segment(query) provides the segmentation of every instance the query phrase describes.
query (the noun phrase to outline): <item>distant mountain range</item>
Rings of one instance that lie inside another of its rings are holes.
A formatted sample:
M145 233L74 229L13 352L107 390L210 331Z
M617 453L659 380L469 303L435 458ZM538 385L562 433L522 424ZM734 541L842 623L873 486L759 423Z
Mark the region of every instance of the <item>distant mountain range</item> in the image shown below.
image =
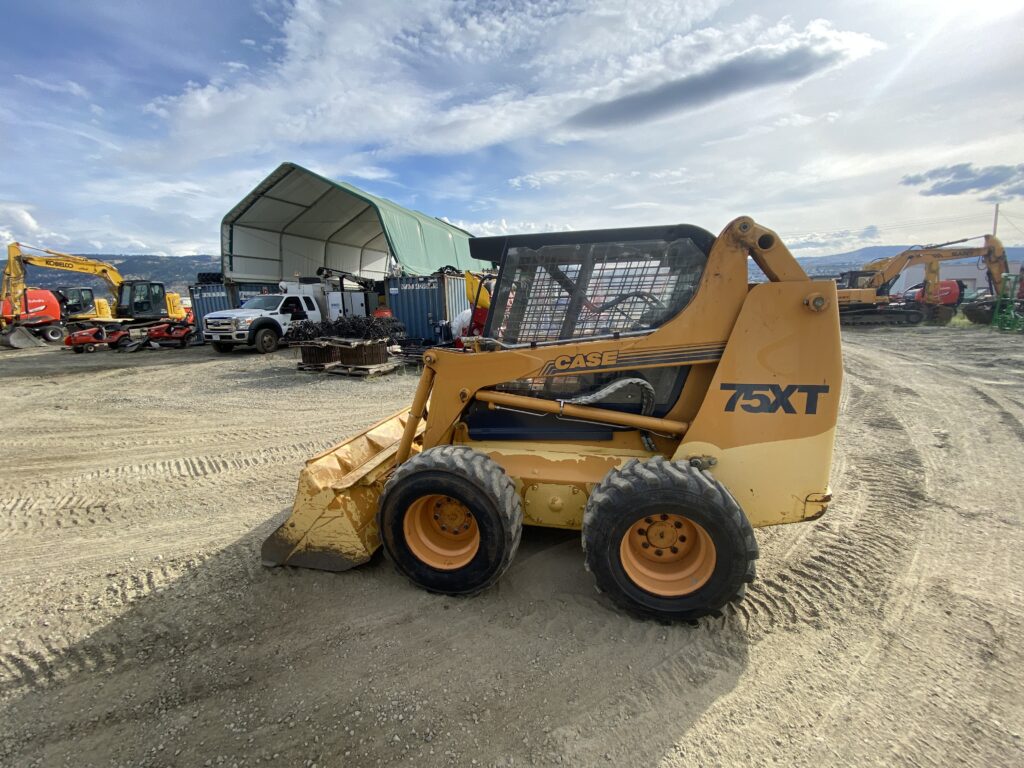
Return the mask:
M113 264L126 279L148 279L164 283L168 290L187 295L188 286L196 282L198 272L220 272L220 257L215 255L200 255L175 257L150 255L83 254L84 256ZM854 269L868 262L897 254L910 246L872 246L834 255L796 258L809 275L835 275L843 271ZM105 295L106 287L102 280L90 276L27 266L28 285L45 288L55 288L61 286L76 286L91 287ZM1024 247L1007 248L1008 259L1018 262L1024 260ZM751 261L751 280L763 279ZM2 260L0 270L7 263Z
M112 264L127 279L146 279L164 283L167 290L188 296L188 285L195 283L199 272L220 272L220 256L202 255L176 257L147 255L80 254L80 255ZM26 265L27 283L31 286L43 288L70 287L91 287L101 295L107 295L107 286L102 279L87 275ZM0 270L6 265L6 259L0 262Z
M896 255L912 246L892 245L894 246L871 246L848 252L830 255L813 257L798 257L798 261L808 273L813 275L832 274L856 268L871 261ZM1024 247L1010 247L1006 249L1008 261L1021 261L1024 257ZM977 260L973 258L949 261L948 264L971 263ZM961 247L974 247L967 245Z

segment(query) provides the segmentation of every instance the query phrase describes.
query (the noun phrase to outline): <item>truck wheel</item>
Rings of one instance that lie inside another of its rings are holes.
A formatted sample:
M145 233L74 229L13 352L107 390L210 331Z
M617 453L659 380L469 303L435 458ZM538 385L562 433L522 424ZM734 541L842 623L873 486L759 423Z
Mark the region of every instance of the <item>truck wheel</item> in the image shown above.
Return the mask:
M89 344L85 344L83 348L85 353L94 353L97 349L97 345L90 343Z
M77 345L71 347L72 351L77 354L83 354L85 351L81 346Z
M429 591L452 595L473 595L492 585L510 565L520 542L523 516L521 501L513 483L502 468L484 454L464 446L441 446L424 451L400 465L386 485L380 503L378 522L383 548L398 570L415 584Z
M39 332L43 339L48 342L59 342L63 340L64 336L64 331L59 325L49 325L41 328Z
M758 547L751 525L731 495L721 484L692 466L656 457L642 463L635 459L610 472L591 494L584 515L582 536L586 567L594 575L599 590L607 594L619 606L636 615L670 621L691 620L716 613L730 601L741 597L747 584L754 579Z
M265 354L274 352L278 347L279 336L275 331L269 328L264 328L257 331L254 338L254 345L259 353Z
M230 353L232 350L234 345L233 344L217 341L212 341L211 345L214 350L219 353Z
M179 342L179 347L183 349L191 345L195 334L187 333Z

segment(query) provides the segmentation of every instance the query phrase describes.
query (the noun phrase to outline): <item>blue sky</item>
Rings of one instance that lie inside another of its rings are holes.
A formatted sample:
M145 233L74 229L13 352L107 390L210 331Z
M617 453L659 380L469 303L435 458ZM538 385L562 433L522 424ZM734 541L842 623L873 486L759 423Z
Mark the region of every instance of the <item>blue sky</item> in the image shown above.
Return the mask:
M996 200L1005 206L1000 233L1008 244L1024 243L1024 46L1024 2L787 2L515 2L256 0L252 2L1 2L6 42L0 51L0 237L77 252L217 253L220 219L231 206L282 161L292 161L461 225L478 234L686 222L716 231L737 215L750 214L782 233L801 256L885 243L933 242L988 232Z

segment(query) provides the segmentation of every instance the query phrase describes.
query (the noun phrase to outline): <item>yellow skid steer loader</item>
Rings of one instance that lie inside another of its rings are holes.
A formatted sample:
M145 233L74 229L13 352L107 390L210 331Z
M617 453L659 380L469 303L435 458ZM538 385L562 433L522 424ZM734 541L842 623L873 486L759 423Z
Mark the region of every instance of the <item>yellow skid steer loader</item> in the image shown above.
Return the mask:
M473 256L501 264L483 336L466 340L467 349L430 349L411 407L306 462L291 515L262 546L264 563L344 570L366 562L380 545L402 574L429 591L456 595L475 594L493 584L513 561L524 524L581 530L585 563L600 590L627 611L664 620L690 620L716 611L741 596L754 575L758 548L752 528L814 519L825 513L842 374L836 287L832 280L810 280L775 233L744 217L731 222L717 238L701 228L682 225L472 239ZM769 281L748 285L748 255Z

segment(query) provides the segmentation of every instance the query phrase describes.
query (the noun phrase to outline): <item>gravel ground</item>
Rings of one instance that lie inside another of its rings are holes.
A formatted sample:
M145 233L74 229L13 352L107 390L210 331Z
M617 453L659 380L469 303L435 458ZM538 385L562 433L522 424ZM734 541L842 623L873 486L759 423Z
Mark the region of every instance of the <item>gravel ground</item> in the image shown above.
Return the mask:
M728 765L1019 765L1024 763L1022 508L1020 469L1024 455L1024 340L976 328L860 329L845 335L846 380L833 483L836 501L821 521L760 531L759 578L735 610L696 625L667 626L623 616L595 593L574 533L527 529L515 563L496 588L471 600L433 596L411 587L380 559L346 574L260 567L258 547L288 509L303 459L410 402L415 374L364 380L298 373L293 353L214 355L209 349L74 356L54 349L0 353L0 407L6 451L0 470L0 766L29 766Z

